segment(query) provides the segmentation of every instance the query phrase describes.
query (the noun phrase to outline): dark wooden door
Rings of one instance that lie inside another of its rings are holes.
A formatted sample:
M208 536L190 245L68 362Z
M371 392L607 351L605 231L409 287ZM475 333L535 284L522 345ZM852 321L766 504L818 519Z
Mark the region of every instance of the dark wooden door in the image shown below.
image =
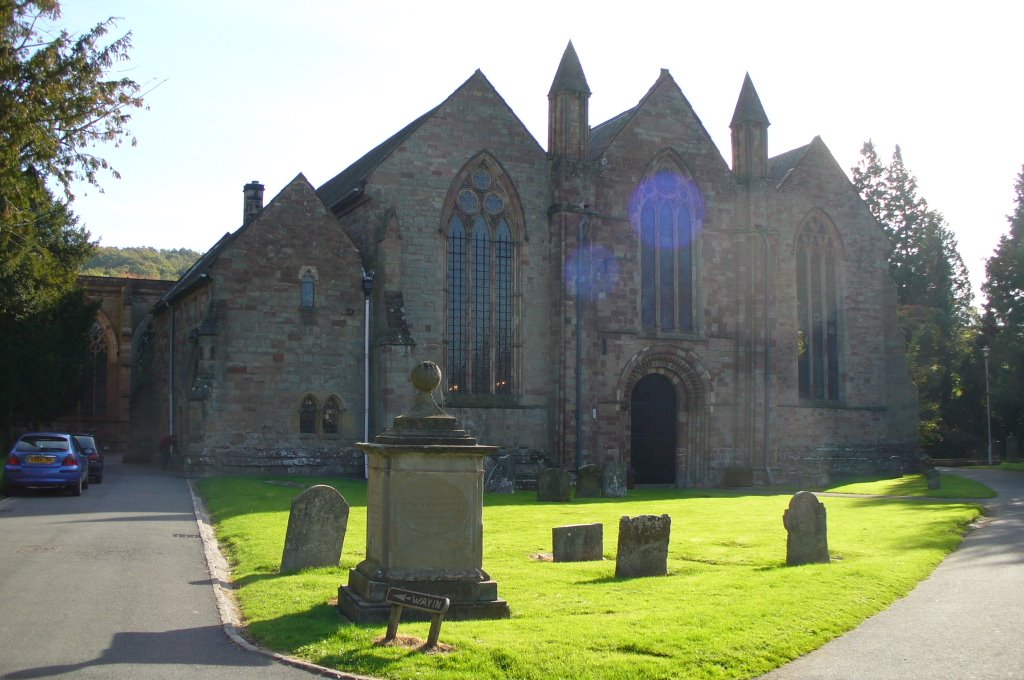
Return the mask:
M631 464L633 468L635 484L674 484L676 480L676 448L677 400L673 384L661 374L650 374L639 381L634 388L631 397Z

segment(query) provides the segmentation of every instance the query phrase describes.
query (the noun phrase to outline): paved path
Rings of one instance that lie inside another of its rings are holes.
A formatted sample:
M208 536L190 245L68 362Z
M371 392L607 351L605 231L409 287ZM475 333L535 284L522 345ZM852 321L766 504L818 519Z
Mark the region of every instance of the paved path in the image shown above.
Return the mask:
M763 680L1024 680L1024 473L958 469L944 470L980 481L998 492L998 498L985 501L992 521L968 534L960 548L941 563L935 572L908 595L849 633L763 677Z
M313 677L309 672L285 665L230 640L219 616L187 481L147 466L125 465L111 459L102 484L92 484L80 498L47 491L33 491L0 501L0 678L5 680L52 677L157 679L202 677L217 680L308 679Z

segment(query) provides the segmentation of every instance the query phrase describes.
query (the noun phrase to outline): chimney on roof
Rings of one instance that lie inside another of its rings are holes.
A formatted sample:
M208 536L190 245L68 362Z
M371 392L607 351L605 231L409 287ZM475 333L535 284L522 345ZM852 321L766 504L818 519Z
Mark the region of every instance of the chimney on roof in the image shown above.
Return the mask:
M255 180L244 186L243 225L247 224L263 209L263 201L264 185Z

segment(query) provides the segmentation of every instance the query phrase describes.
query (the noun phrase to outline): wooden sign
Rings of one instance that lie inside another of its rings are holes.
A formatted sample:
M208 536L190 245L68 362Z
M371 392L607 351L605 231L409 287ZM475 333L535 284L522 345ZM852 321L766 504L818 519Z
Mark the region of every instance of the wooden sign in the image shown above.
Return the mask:
M436 646L438 642L441 623L450 603L450 598L397 588L389 588L385 599L391 606L391 610L388 628L384 640L389 641L395 639L402 611L406 607L431 613L431 624L427 642L424 647L428 649Z

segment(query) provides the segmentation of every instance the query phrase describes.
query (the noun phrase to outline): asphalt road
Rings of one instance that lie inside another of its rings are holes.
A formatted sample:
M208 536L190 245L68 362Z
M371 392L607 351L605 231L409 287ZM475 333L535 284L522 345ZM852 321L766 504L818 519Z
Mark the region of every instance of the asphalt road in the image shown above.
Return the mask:
M276 678L310 680L312 673L285 665L231 642L221 625L187 482L147 466L125 465L111 459L102 484L93 484L78 498L51 491L31 491L0 503L0 679L59 677L156 679L201 677L215 680Z
M998 498L985 501L992 521L969 533L959 549L942 562L933 574L908 595L855 630L765 676L763 680L1015 680L1024 679L1024 644L1020 641L1024 619L1024 473L977 470L943 470L975 479L998 491Z

